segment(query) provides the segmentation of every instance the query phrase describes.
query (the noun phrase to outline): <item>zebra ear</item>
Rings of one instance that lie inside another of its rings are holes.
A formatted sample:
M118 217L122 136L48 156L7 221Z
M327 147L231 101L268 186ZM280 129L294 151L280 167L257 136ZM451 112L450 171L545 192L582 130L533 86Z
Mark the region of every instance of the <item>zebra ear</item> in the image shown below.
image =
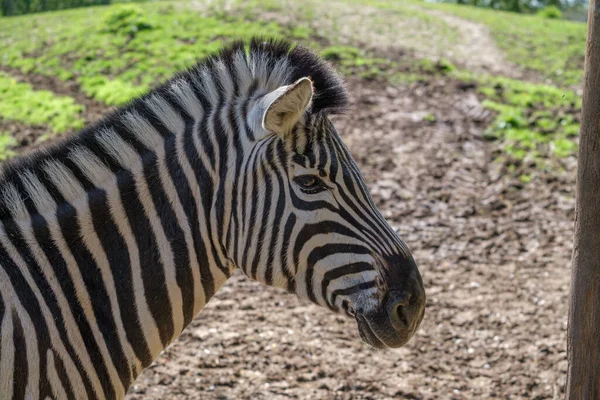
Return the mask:
M282 135L289 133L299 120L307 109L311 101L313 94L313 88L311 78L305 77L288 86L283 86L270 93L265 96L264 101L268 104L262 117L262 128L267 131Z

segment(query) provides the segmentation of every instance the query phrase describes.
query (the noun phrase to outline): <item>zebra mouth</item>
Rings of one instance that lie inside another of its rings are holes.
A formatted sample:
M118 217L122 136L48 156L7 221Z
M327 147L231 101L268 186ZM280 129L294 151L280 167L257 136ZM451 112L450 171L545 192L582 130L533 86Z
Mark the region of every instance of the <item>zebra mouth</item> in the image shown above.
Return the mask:
M416 317L410 318L405 318L399 325L395 326L385 312L376 312L364 314L360 313L356 314L355 318L357 322L360 336L364 342L377 349L397 348L404 345L409 341L416 331L422 320L424 313L423 308Z
M379 339L375 333L371 328L368 321L364 316L357 314L355 318L357 322L359 334L362 340L371 346L378 349L383 349L388 348L383 341Z

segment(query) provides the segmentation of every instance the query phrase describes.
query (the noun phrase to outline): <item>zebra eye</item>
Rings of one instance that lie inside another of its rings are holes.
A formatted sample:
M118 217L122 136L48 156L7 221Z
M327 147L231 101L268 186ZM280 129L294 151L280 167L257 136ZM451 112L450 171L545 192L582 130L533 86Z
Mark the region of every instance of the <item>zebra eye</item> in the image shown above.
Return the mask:
M319 177L312 175L302 175L294 178L294 180L305 192L310 193L316 193L326 189L324 187Z

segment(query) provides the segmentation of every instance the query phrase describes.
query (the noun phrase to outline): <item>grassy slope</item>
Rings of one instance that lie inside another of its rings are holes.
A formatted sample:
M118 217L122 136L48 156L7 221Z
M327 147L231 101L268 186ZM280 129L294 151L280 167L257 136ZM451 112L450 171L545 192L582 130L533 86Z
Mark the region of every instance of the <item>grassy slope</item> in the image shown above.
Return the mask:
M190 66L198 59L213 53L235 38L246 40L255 35L306 37L306 32L286 28L273 22L259 22L247 21L241 16L234 18L216 9L201 15L169 2L84 8L7 18L0 18L0 66L8 70L17 69L24 73L39 74L54 77L62 81L75 80L87 95L108 105L122 104L178 71ZM51 133L62 133L83 127L82 113L85 107L68 96L59 96L44 90L35 90L27 83L18 83L7 74L0 72L0 118L30 125L45 125ZM0 160L7 158L15 141L5 140L6 134L0 132Z
M289 9L280 1L215 1L201 10L189 9L184 3L176 2L147 3L128 6L93 7L0 19L0 66L17 69L21 72L51 76L64 81L75 80L86 94L108 105L119 105L192 64L198 59L215 52L232 39L246 40L257 35L272 37L283 36L304 41L316 38L317 32L310 29L310 23L315 17L315 4L293 5L295 21L285 23L264 19L258 5L266 12L281 12ZM43 120L54 132L62 132L79 127L80 108L59 106L61 101L68 101L66 97L54 98L50 93L33 91L28 87L33 102L26 108L22 102L24 85L11 86L6 76L0 107L0 115L4 118L37 125ZM387 68L387 60L370 58L364 51L351 47L324 47L324 55L333 60L338 60L344 71L349 72L351 67L365 76L381 74L380 67ZM430 24L442 30L443 24L436 24L424 12L412 11L403 13L396 18L428 18ZM36 98L43 98L48 104L41 110ZM326 44L321 40L312 44L318 47ZM49 118L48 108L57 112Z
M572 91L553 86L522 82L506 78L474 75L466 71L457 71L451 64L399 59L394 52L379 52L375 58L366 50L370 43L399 49L439 45L450 46L458 39L456 32L434 16L427 14L427 6L487 24L493 36L512 60L522 67L539 71L559 85L565 86L580 82L586 25L459 6L385 0L345 0L324 11L313 1L298 3L282 0L217 0L199 10L189 10L180 3L162 2L123 6L97 7L0 19L0 65L19 69L24 72L54 76L62 80L75 79L86 94L107 104L120 104L219 48L233 38L247 39L254 35L285 36L311 42L316 46L333 44L320 50L325 57L336 62L343 72L369 78L384 76L397 83L407 83L441 73L476 82L487 107L497 113L497 118L488 129L487 136L500 141L505 152L498 157L515 163L530 162L542 166L546 160L573 154L579 125L577 113L580 100ZM45 122L52 131L60 132L81 126L81 108L71 99L33 90L27 85L18 85L5 76L0 76L0 116L31 124ZM354 15L353 29L347 29Z
M18 68L22 71L58 77L63 80L75 79L85 93L107 104L120 104L152 85L191 65L198 59L214 52L233 38L247 39L254 35L278 36L291 33L272 23L263 24L233 19L210 17L200 17L195 13L176 11L172 5L163 3L150 3L134 6L97 7L4 19L0 19L0 31L4 32L0 41L1 64Z

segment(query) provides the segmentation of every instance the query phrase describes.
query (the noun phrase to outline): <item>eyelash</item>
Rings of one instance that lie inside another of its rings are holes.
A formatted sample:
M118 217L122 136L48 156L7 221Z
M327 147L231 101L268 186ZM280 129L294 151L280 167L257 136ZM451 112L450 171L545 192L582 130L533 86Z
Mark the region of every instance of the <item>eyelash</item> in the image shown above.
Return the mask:
M301 175L293 179L301 188L304 193L311 194L315 194L323 191L327 189L320 178L314 175ZM307 185L308 182L311 185Z

